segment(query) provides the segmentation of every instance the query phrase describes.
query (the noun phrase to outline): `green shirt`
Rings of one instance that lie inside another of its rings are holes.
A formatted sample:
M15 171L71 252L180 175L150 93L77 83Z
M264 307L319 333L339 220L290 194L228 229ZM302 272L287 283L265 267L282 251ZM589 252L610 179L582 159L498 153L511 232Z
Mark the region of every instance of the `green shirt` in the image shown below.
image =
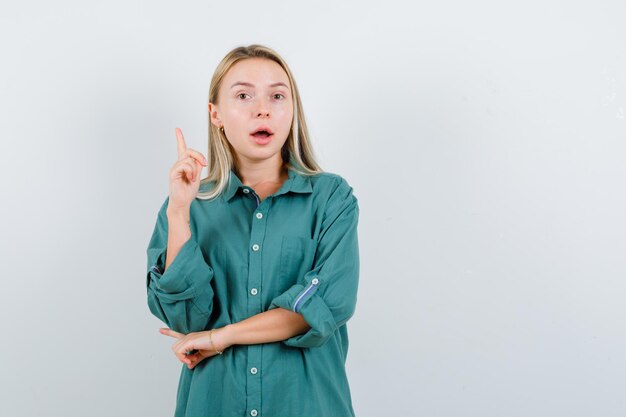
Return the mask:
M358 202L346 180L336 174L325 172L311 176L302 175L290 169L288 178L277 192L261 201L252 187L244 186L233 170L223 195L212 201L196 199L190 205L190 225L192 236L182 247L167 271L163 273L168 231L166 212L169 196L160 209L147 252L147 300L150 311L170 328L183 334L222 327L271 309L281 307L301 314L311 327L307 332L279 342L231 346L221 354L205 359L191 370L182 364L177 395L175 417L314 417L348 417L354 415L345 365L349 345L346 323L353 315L356 307L359 267L357 228L359 211ZM212 183L206 183L199 189L204 192Z

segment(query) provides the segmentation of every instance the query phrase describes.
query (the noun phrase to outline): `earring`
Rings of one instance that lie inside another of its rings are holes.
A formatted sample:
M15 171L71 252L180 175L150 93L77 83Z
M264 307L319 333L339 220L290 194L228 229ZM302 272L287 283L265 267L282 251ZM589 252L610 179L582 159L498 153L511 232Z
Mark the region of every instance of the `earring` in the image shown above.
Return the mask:
M224 128L224 126L221 126L219 129L223 132L221 133L225 133Z

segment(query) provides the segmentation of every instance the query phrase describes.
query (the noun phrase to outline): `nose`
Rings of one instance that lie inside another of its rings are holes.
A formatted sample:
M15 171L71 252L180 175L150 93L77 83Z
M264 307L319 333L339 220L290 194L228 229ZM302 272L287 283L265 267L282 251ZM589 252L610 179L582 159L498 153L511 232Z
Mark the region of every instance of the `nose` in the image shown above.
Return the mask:
M260 98L258 102L257 114L255 115L258 117L269 117L270 113L269 108L269 106L266 99Z

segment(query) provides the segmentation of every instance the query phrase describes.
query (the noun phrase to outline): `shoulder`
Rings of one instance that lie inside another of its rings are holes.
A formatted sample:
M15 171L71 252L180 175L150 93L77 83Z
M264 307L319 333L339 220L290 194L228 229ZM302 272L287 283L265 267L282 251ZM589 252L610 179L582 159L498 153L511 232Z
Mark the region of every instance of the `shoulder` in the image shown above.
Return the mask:
M329 172L322 172L311 176L312 189L316 192L335 194L339 193L343 195L353 193L353 188L345 178L337 173Z
M335 214L346 211L349 208L355 209L358 214L358 200L354 193L354 189L346 178L336 173L330 172L322 172L310 177L315 200L324 207L324 211L327 216L331 217Z

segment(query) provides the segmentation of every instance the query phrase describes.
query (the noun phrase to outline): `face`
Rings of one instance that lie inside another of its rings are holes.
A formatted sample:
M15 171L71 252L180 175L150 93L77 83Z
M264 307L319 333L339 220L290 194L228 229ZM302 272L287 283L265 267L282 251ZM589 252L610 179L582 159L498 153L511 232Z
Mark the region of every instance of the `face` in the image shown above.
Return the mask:
M233 65L223 79L218 94L218 103L209 103L209 111L212 123L218 127L223 126L227 139L237 153L238 158L251 162L258 162L274 158L281 160L281 149L290 132L293 116L293 102L289 80L281 66L275 62L265 58L247 58ZM259 129L269 131L270 135L254 134Z

